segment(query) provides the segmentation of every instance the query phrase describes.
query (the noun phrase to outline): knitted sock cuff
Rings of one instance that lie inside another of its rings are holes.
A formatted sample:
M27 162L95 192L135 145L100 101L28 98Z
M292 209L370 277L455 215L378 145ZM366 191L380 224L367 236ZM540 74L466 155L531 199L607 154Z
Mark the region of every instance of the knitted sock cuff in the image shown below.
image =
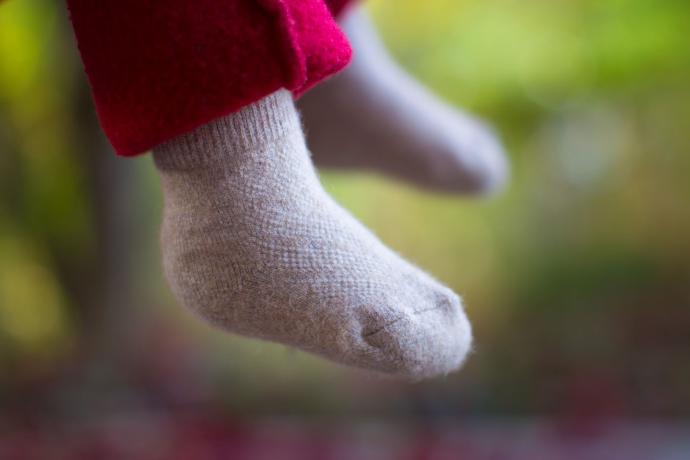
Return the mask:
M301 129L299 118L290 92L282 89L234 113L218 119L160 145L154 151L155 166L163 170L190 170L220 164L230 155L251 150L259 145L275 141Z

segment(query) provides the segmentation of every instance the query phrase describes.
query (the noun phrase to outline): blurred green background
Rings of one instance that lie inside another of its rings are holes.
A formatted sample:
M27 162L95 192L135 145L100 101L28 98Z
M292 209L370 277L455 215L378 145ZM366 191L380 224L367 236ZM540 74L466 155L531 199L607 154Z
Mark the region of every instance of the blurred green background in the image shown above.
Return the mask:
M683 0L375 0L368 4L391 51L407 69L446 99L492 121L506 141L513 165L513 180L506 194L487 202L437 197L371 176L323 174L327 189L392 247L462 293L476 331L476 350L462 373L416 386L376 381L280 346L225 336L199 323L170 298L159 271L157 234L161 199L151 158L115 159L98 129L63 3L49 0L12 0L0 6L0 402L6 414L29 413L38 408L67 417L99 411L157 407L212 407L241 418L276 413L326 416L330 418L381 417L409 420L461 417L690 417L690 46L688 40L690 2Z

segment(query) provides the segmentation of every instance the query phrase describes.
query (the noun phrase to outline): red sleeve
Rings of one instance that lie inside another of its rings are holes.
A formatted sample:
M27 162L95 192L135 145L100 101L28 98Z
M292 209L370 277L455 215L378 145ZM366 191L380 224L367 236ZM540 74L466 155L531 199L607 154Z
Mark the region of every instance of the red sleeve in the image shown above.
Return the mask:
M90 81L96 106L103 128L119 155L130 156L144 152L169 139L232 112L283 87L299 94L319 81L343 68L349 61L351 54L349 44L322 0L67 0L84 65Z
M333 16L337 17L344 12L347 7L355 3L353 0L326 0L328 6Z

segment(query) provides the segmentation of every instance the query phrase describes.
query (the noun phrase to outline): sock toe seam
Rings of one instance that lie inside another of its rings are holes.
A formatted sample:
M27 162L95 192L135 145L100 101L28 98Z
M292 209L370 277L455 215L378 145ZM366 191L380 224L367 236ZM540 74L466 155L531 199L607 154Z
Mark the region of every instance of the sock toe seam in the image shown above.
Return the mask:
M438 306L411 312L411 314L405 315L395 319L373 331L362 335L363 338L369 338L374 336L384 331L394 325L412 316L418 316L430 312L438 310L442 310L446 307Z

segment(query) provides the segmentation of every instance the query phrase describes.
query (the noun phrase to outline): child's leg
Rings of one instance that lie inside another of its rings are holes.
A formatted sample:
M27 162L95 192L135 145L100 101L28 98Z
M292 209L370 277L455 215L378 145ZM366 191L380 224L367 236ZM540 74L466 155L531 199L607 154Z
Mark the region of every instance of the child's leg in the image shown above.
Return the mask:
M346 64L350 50L322 0L170 0L164 3L142 0L69 0L75 28L104 128L121 155L132 155L153 146L165 193L165 211L162 237L165 271L177 297L205 319L233 332L281 342L348 364L415 379L448 372L460 365L468 350L472 334L457 296L416 268L397 257L324 193L311 165L290 93L281 87L300 92Z
M304 118L309 142L316 164L324 167L370 169L400 178L431 189L454 192L489 192L501 187L506 180L507 166L505 155L499 142L485 125L442 102L401 69L388 54L364 12L360 10L349 12L342 21L354 49L353 63L341 73L304 96L299 102Z
M165 191L165 212L162 237L165 271L176 296L205 319L229 331L292 345L346 364L409 378L421 378L447 373L461 365L470 345L471 331L457 295L393 253L324 192L314 171L290 93L283 90L237 112L156 148L154 153Z

